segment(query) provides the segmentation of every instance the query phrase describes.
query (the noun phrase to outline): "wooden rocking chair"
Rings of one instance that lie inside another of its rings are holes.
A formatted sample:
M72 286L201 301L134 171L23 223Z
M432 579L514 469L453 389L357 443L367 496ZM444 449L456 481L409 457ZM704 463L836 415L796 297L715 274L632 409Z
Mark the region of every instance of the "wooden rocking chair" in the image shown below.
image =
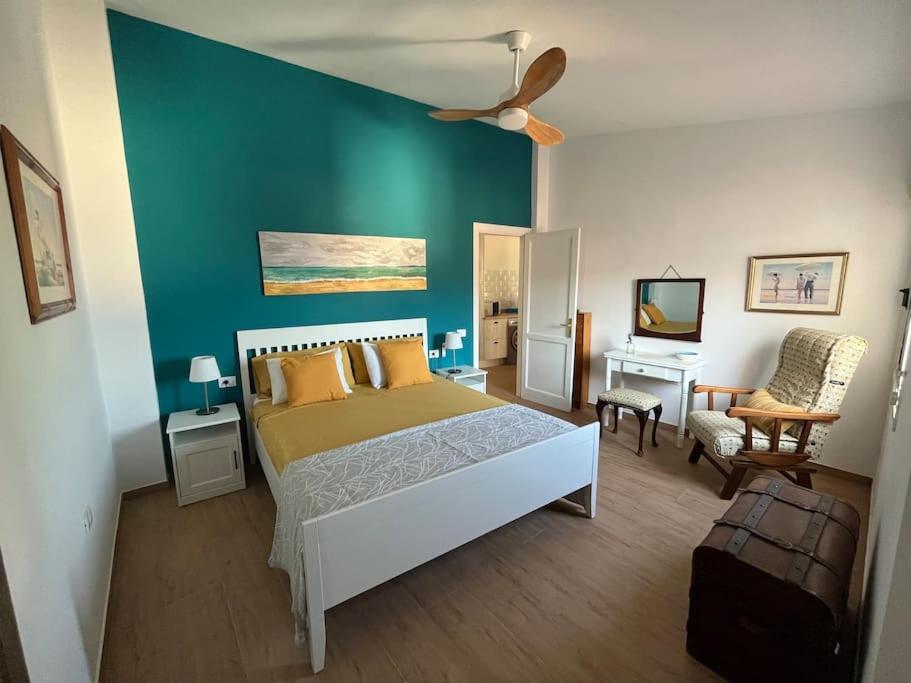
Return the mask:
M691 412L687 418L687 427L696 440L688 460L696 464L704 456L727 480L719 496L729 500L741 484L749 469L775 469L796 484L812 489L811 476L816 470L806 462L818 457L832 424L839 419L838 410L852 376L867 347L867 341L859 337L839 335L831 332L797 327L788 333L781 346L778 367L766 391L779 402L800 408L807 412L779 412L737 406L738 396L752 394L755 389L704 385L697 385L693 392L708 394L707 410ZM715 393L731 395L730 407L723 413L714 409ZM758 428L755 421L760 418L771 420L773 426L768 433ZM795 423L786 430L781 427L785 421Z

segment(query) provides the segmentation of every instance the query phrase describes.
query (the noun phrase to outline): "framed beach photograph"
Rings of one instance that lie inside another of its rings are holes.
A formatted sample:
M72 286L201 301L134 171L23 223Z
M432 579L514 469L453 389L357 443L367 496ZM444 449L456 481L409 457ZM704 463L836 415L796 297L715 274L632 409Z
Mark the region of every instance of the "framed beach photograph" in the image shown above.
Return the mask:
M849 253L845 252L750 257L746 309L750 311L836 315L840 315Z
M260 231L259 237L264 295L291 295L382 291L427 290L426 241L422 239L331 234Z
M59 183L12 134L6 127L0 125L0 145L17 240L28 309L33 325L75 309L76 301L72 267L66 227L62 194Z

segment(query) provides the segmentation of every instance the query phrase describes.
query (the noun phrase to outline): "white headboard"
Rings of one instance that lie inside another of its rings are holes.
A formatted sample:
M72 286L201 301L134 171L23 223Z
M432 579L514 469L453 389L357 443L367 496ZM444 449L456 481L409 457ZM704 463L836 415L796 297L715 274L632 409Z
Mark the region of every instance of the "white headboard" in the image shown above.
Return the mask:
M238 359L237 369L241 377L249 450L248 457L253 461L256 457L251 417L253 403L255 399L251 359L256 356L282 351L292 351L330 345L339 342L357 342L416 336L420 335L426 356L428 347L426 318L406 319L278 328L238 331L236 335Z

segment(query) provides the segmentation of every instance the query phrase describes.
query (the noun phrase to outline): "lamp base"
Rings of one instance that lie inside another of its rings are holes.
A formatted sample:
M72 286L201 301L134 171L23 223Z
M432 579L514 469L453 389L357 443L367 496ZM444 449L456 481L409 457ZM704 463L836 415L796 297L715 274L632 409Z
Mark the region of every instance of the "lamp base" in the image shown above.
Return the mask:
M215 414L219 412L219 407L215 407L207 408L201 408L196 411L196 415L203 416L211 415Z
M462 372L462 370L457 368L451 368L446 371L450 374L458 374Z

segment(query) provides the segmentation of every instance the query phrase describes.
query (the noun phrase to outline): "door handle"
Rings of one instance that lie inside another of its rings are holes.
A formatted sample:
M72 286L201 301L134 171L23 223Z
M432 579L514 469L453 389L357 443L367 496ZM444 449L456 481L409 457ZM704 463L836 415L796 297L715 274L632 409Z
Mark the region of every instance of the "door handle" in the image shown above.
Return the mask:
M238 469L238 467L237 452L235 449L233 452L234 465L235 469Z

